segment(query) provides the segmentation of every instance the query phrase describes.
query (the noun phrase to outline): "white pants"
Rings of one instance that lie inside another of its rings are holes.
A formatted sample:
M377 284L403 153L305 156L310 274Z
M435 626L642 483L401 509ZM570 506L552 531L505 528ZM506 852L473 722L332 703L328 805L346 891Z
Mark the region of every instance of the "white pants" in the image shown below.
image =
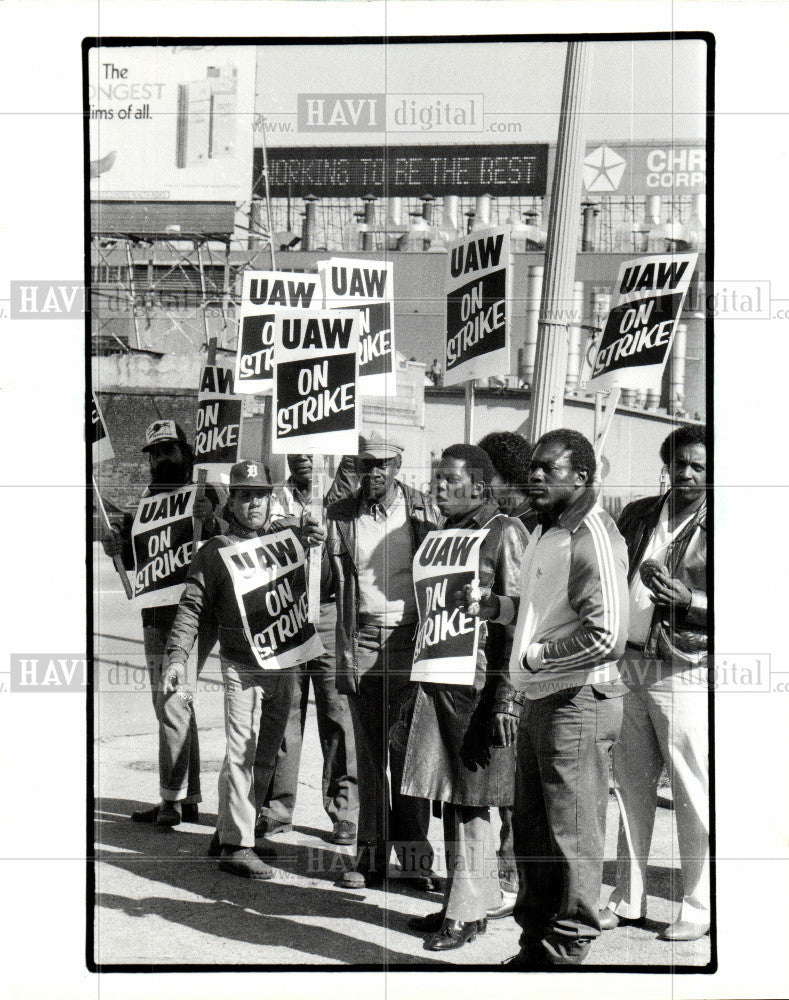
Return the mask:
M658 783L664 763L667 767L672 790L682 872L683 896L679 919L696 924L710 923L709 843L709 793L708 694L706 666L691 667L660 660L646 660L643 655L629 648L620 671L630 690L625 694L622 732L613 752L614 776L621 811L617 854L617 885L608 905L620 916L635 920L645 915L647 866L656 813Z

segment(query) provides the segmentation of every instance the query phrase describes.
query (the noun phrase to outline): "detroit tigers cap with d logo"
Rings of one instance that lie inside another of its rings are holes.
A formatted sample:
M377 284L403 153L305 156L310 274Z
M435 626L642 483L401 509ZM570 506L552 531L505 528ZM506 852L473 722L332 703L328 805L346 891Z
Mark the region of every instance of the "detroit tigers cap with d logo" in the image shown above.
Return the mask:
M259 486L270 487L265 468L262 462L257 462L245 460L238 463L233 466L230 471L229 478L230 486Z

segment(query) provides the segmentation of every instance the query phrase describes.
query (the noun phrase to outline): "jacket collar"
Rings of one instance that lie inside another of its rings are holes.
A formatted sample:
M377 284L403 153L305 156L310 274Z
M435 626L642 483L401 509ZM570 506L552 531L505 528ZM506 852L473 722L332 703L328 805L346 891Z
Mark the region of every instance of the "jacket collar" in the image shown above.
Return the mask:
M706 529L706 522L707 500L705 495L702 499L701 503L694 513L687 527L696 526ZM672 491L668 491L663 498L664 503L668 504Z
M482 527L488 523L491 519L499 514L500 510L496 504L486 503L482 503L477 507L455 518L448 518L443 527L448 528Z
M591 486L580 491L579 495L574 501L558 518L556 526L568 530L571 534L577 530L587 515L596 504L599 491L597 487Z
M224 517L227 523L228 529L227 533L242 539L246 540L263 535L269 532L268 516L263 526L259 529L247 529L240 524L234 515L228 504Z

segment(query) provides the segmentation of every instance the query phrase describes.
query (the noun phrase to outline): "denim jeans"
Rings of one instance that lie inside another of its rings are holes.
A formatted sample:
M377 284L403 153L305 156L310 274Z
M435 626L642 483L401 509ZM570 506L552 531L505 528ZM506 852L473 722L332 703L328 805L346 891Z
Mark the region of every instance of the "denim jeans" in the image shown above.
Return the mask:
M182 801L188 803L199 803L201 799L199 742L193 699L193 693L196 682L215 642L215 635L202 632L198 634L196 676L191 676L192 666L188 667L188 688L164 697L161 690L161 678L168 630L162 627L146 626L143 630L145 656L150 676L152 701L159 726L159 766L160 798L164 801Z

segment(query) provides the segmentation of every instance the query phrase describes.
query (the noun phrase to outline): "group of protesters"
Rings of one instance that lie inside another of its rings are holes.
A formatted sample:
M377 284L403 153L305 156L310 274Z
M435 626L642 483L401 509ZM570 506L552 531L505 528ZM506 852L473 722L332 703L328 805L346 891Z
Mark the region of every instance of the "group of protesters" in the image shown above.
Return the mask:
M595 448L580 432L553 430L533 444L515 432L490 433L476 445L451 444L442 453L428 494L399 480L404 447L388 427L363 433L357 455L344 457L324 502L325 518L313 517L311 456L290 454L288 481L273 487L262 461L240 461L230 472L227 500L209 488L195 509L203 532L178 605L143 610L143 634L159 731L160 803L130 818L164 827L199 820L200 768L193 680L218 640L224 686L226 751L219 778L217 825L209 850L223 871L257 880L273 878L266 837L291 828L309 691L312 684L323 760L322 793L334 844L356 846L338 882L347 888L385 887L391 878L422 892L444 891L440 910L408 921L432 952L459 948L485 932L488 920L513 916L521 929L519 951L507 964L514 969L579 964L602 931L646 919L648 861L662 772L667 770L672 792L682 870L683 902L675 920L661 934L667 941L700 939L710 929L706 562L706 434L697 424L674 429L659 451L671 488L625 506L617 524L600 503ZM249 646L221 548L289 527L307 550L321 549L320 634L325 654L292 668L263 671ZM478 575L450 596L454 606L480 629L475 671L471 684L411 680L419 613L414 586L414 556L431 531L468 529L481 533ZM159 420L148 429L145 445L152 473L146 496L179 489L191 482L193 457L184 433L173 420ZM616 885L608 904L600 909L611 776L620 811ZM133 566L129 516L104 543L106 552ZM430 817L442 816L447 878L437 878L429 835ZM499 815L498 844L494 843L492 810Z

